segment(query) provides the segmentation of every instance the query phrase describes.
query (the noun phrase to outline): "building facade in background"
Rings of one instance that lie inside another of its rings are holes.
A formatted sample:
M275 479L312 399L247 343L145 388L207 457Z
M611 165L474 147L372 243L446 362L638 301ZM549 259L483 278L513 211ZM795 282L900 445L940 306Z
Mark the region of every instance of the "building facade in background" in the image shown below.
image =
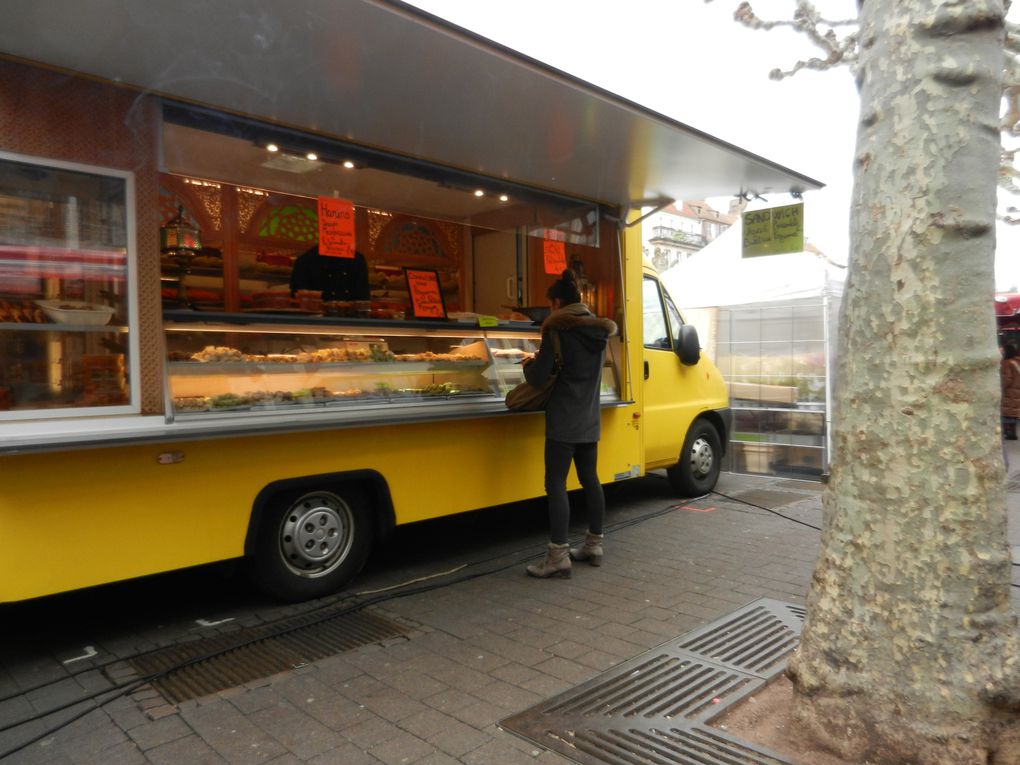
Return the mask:
M643 223L644 255L650 259L658 271L662 272L684 262L693 254L712 241L736 221L740 213L739 200L734 200L728 212L719 212L702 199L671 204L652 214Z

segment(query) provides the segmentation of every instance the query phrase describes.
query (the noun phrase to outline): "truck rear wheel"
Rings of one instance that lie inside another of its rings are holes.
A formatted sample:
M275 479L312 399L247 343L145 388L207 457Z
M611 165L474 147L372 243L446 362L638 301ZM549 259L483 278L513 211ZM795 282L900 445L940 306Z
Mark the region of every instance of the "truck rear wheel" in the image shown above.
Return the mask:
M325 596L337 591L350 582L363 566L371 549L372 527L369 508L363 493L354 487L344 487L338 491L318 490L278 495L271 503L258 530L253 567L260 586L270 594L291 603Z
M720 470L722 451L720 437L715 427L706 420L697 420L691 427L685 440L677 465L667 469L667 475L673 489L680 495L689 497L703 495L713 490L717 482Z

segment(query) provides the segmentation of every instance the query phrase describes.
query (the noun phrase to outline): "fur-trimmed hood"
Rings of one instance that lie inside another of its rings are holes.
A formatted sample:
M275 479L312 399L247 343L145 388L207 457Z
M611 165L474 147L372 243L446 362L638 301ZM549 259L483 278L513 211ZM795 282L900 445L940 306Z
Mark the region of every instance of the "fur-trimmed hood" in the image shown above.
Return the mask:
M575 303L564 306L552 312L542 324L542 329L570 330L576 328L582 328L601 329L607 336L614 336L618 329L616 324L612 320L596 317L584 303Z
M584 303L575 303L564 306L552 312L542 324L543 335L549 330L566 331L573 331L584 340L599 344L604 344L607 338L616 335L618 330L617 325L612 320L598 317L591 312Z

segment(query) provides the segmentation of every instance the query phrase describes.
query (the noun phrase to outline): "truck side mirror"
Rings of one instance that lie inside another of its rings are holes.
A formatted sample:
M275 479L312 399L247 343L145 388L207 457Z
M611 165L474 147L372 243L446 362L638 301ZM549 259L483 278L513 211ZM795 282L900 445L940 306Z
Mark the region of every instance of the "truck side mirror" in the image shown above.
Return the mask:
M700 359L700 344L698 334L696 329L693 325L685 324L680 327L680 332L675 350L677 355L683 364L690 366L696 365Z

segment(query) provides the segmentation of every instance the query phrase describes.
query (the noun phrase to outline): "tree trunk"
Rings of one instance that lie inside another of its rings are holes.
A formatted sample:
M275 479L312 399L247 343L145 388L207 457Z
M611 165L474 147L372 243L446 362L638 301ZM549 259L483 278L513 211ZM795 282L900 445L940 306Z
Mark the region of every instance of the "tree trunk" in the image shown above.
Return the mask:
M861 10L860 120L856 153L849 275L841 320L834 439L835 457L826 493L822 549L813 578L801 645L789 663L796 690L795 715L820 741L851 761L919 765L1017 765L1020 691L1016 622L1010 603L1011 560L1007 543L1004 474L998 430L999 388L993 310L994 217L999 156L998 109L1003 66L1004 12L1002 0L865 0Z

